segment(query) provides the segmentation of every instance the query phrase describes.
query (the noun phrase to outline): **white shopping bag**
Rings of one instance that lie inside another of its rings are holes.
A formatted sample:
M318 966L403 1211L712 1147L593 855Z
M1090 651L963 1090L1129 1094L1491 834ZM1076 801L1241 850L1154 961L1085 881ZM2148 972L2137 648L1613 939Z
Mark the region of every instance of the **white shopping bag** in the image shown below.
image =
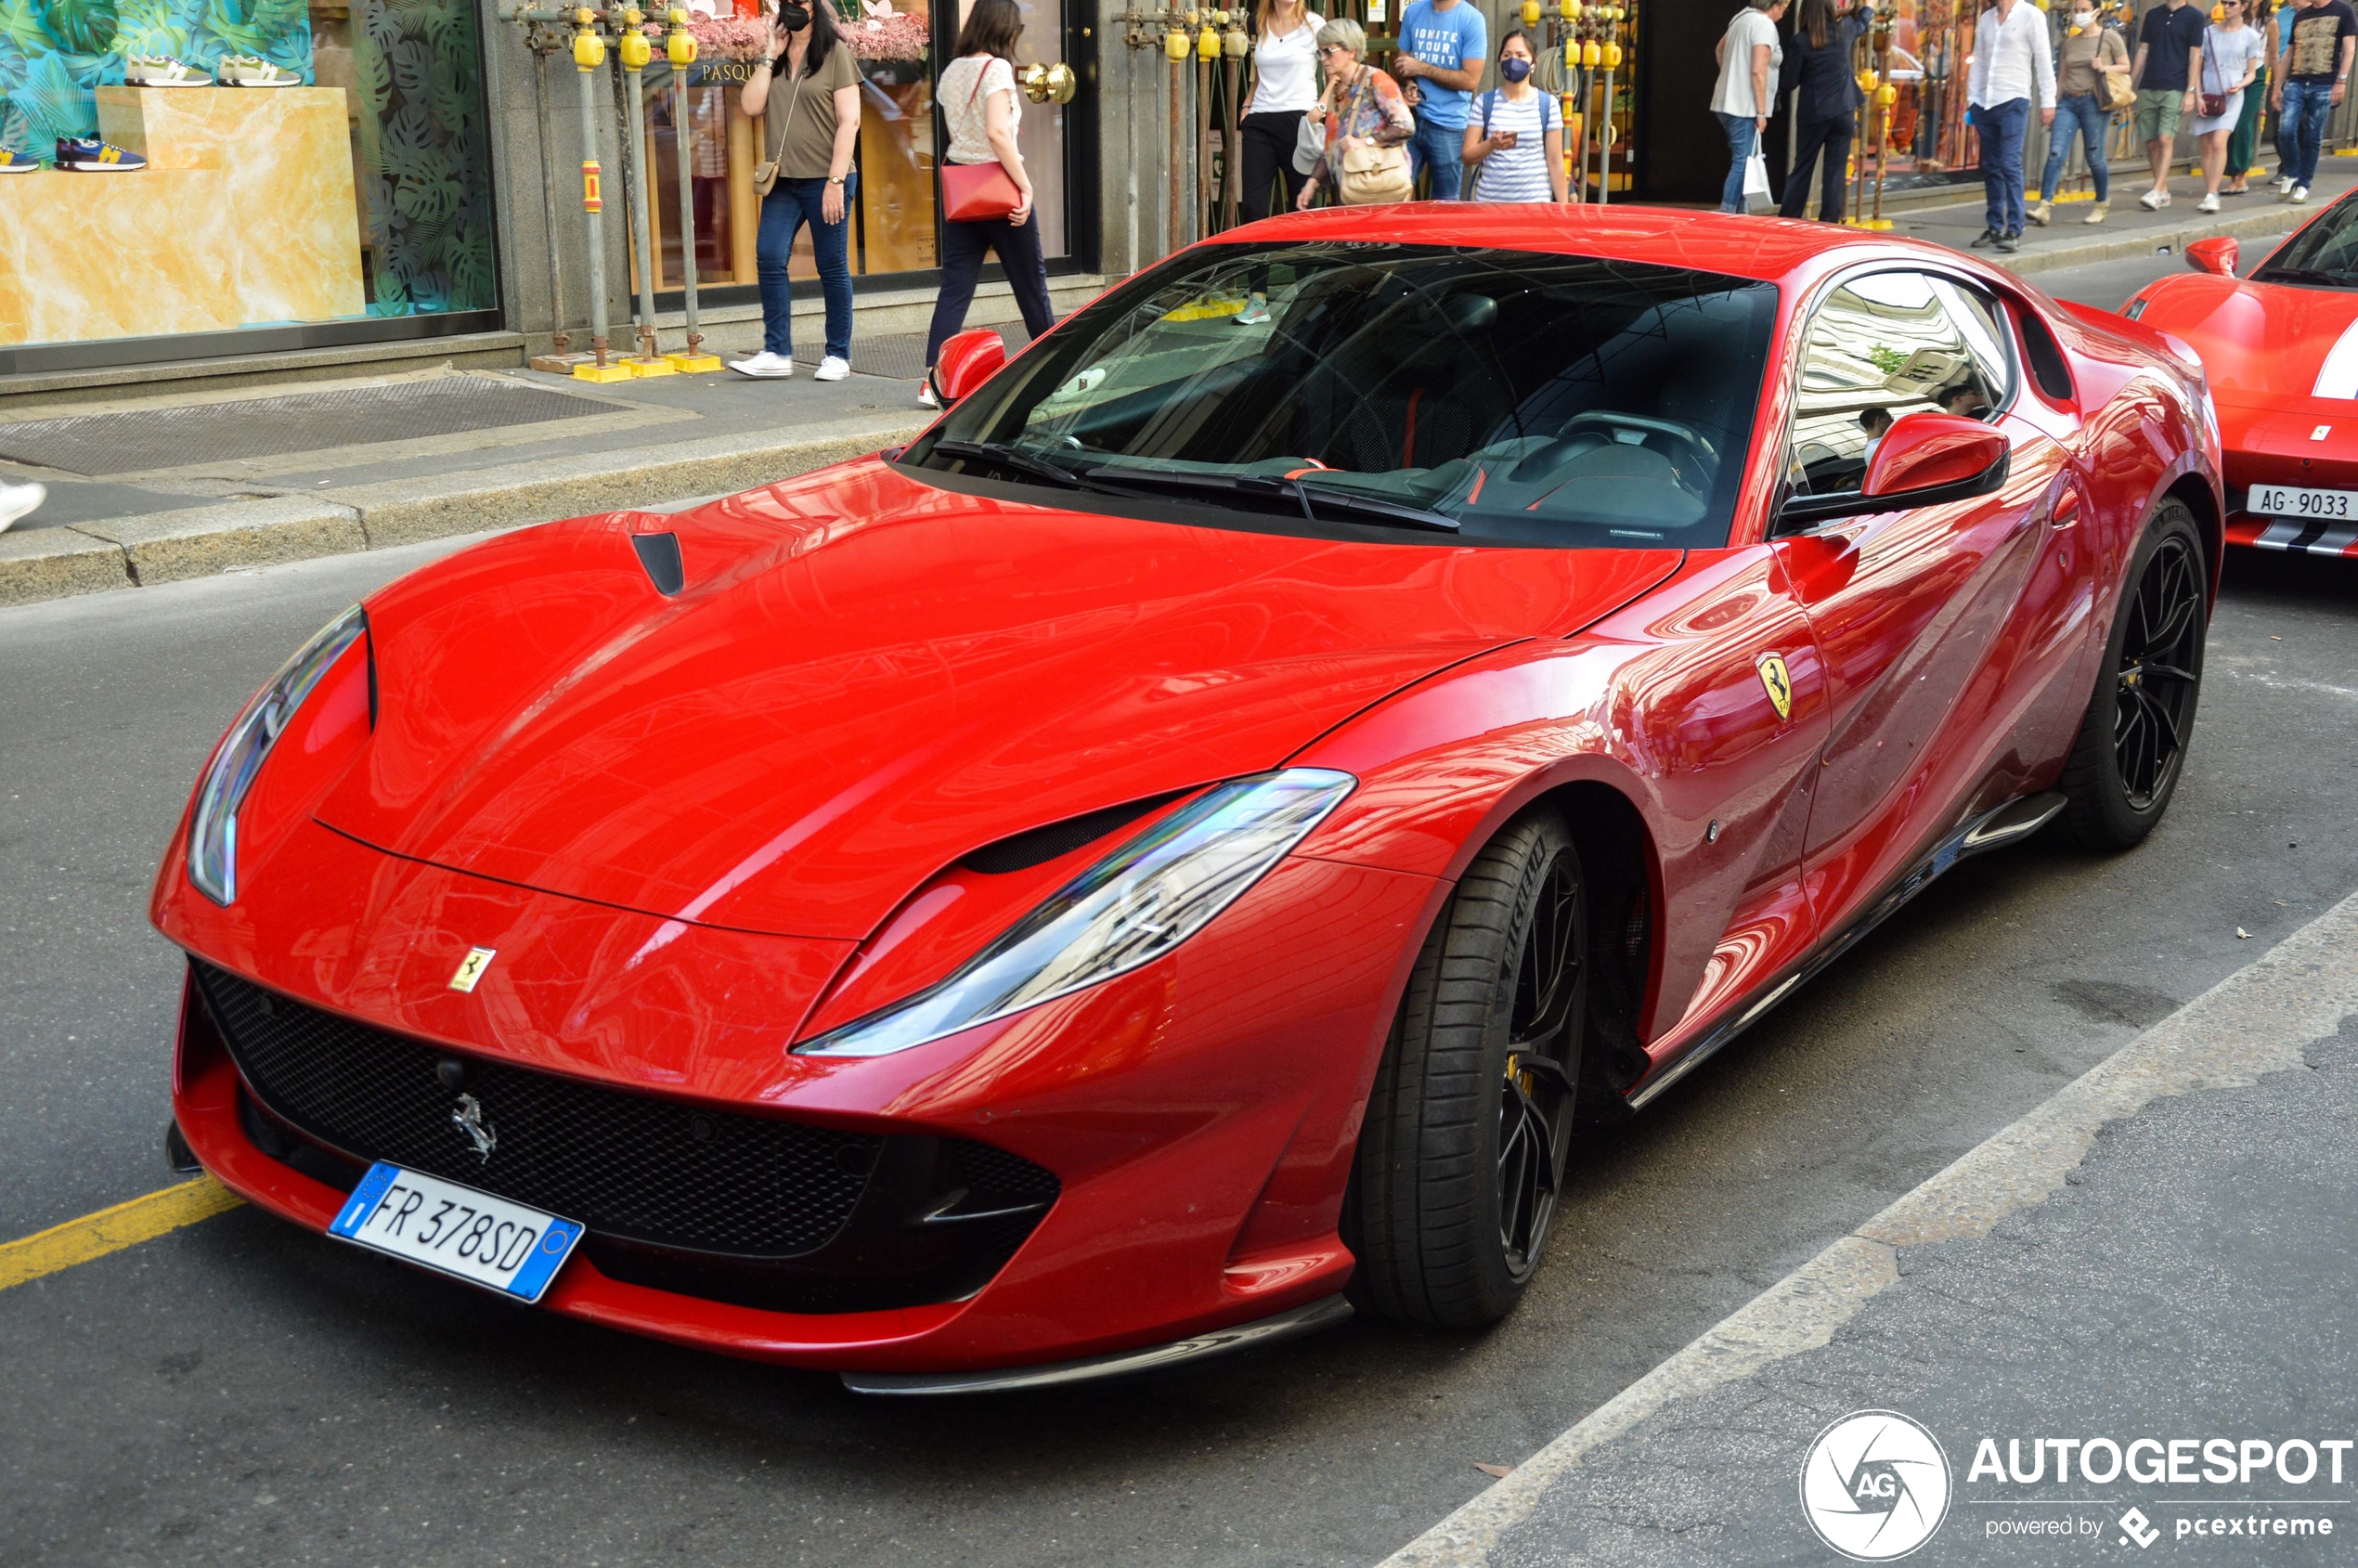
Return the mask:
M1772 200L1764 152L1756 149L1746 158L1743 190L1747 210L1768 204Z

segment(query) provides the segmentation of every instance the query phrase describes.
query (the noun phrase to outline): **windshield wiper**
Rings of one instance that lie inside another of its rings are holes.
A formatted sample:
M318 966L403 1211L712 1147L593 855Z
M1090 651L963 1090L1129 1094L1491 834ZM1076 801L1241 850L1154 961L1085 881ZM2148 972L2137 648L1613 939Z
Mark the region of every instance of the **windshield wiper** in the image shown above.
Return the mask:
M1310 475L1290 477L1268 474L1211 474L1103 466L1085 471L1088 478L1106 485L1194 491L1220 496L1251 495L1291 499L1299 504L1305 520L1314 524L1321 521L1311 501ZM1460 529L1458 522L1448 516L1401 503L1329 488L1321 484L1316 491L1320 506L1333 500L1341 510L1365 518L1453 533Z
M931 451L955 458L996 462L1003 467L1050 482L1060 487L1085 490L1096 488L1078 474L1053 462L1030 455L1005 443L942 439L935 442Z
M2319 269L2286 266L2264 266L2253 275L2251 280L2304 282L2343 288L2358 285L2358 279L2347 274L2328 272Z

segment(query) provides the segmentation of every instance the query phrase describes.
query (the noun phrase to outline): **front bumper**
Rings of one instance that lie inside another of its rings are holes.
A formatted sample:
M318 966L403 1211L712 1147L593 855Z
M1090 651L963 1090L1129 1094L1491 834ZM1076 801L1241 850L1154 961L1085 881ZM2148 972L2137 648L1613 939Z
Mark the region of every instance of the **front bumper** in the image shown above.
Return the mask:
M2296 397L2281 408L2219 403L2225 458L2226 538L2230 544L2316 556L2358 556L2358 524L2257 515L2245 511L2250 486L2270 484L2303 488L2358 490L2358 421L2342 402Z
M1353 1264L1335 1230L1364 1099L1416 942L1443 889L1428 878L1310 860L1288 861L1192 941L1159 964L1012 1019L886 1058L817 1062L786 1055L787 1030L772 1029L757 1053L765 944L693 927L653 943L654 921L382 856L309 827L299 908L260 885L227 911L176 890L177 851L168 857L155 911L164 933L234 985L492 1070L545 1073L591 1090L654 1098L680 1113L792 1121L847 1147L992 1148L1054 1178L1054 1201L982 1276L921 1278L809 1266L792 1290L763 1296L682 1276L677 1254L647 1261L644 1236L592 1233L541 1303L579 1318L738 1355L834 1370L929 1375L1090 1359L1215 1334L1308 1307L1340 1291ZM309 1137L302 1108L243 1077L190 982L175 1074L175 1114L194 1153L224 1183L264 1209L324 1232L361 1160L402 1152ZM449 947L464 938L499 952L472 1006L448 1007ZM298 1145L342 1143L342 1161ZM627 955L636 963L624 991L614 977Z

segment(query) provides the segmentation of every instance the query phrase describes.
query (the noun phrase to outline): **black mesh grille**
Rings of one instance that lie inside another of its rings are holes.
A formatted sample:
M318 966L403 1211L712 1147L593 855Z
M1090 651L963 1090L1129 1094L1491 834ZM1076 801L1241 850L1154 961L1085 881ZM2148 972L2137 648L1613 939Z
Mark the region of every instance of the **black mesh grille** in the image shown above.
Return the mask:
M476 1097L498 1143L484 1160L452 1118L456 1095L436 1079L436 1063L454 1054L309 1007L198 962L197 979L241 1074L267 1108L306 1135L363 1160L385 1160L580 1221L596 1231L702 1251L779 1257L810 1252L836 1235L861 1196L884 1139L769 1118L732 1114L471 1057L463 1090Z

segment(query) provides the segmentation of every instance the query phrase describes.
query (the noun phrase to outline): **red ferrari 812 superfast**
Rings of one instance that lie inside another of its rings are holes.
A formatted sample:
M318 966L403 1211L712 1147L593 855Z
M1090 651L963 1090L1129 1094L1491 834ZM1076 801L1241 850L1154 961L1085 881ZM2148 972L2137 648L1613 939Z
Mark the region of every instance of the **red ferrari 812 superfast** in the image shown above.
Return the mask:
M1945 251L1820 227L1706 214L1446 205L1302 214L1197 244L1113 289L1008 363L988 333L952 340L938 376L953 407L914 444L668 516L626 511L503 534L405 577L333 621L240 714L204 769L158 875L152 918L188 958L174 1082L177 1141L235 1191L299 1225L581 1318L730 1353L831 1370L876 1393L1000 1389L1160 1367L1366 1313L1428 1325L1474 1326L1509 1312L1537 1268L1573 1140L1644 1107L1961 856L2021 840L2054 818L2091 846L2134 845L2166 810L2190 743L2223 526L2218 445L2199 368L2169 340Z

